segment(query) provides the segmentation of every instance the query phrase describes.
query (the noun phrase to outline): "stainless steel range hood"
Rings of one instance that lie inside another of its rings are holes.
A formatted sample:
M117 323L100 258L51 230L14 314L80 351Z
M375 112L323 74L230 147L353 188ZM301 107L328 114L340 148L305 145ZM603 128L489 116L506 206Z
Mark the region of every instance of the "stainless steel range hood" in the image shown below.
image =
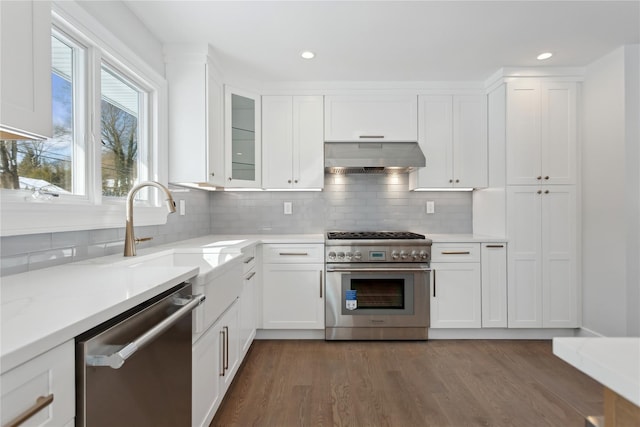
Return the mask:
M325 170L330 173L344 174L351 173L404 173L418 167L425 167L426 159L419 146L416 142L353 142L325 142Z

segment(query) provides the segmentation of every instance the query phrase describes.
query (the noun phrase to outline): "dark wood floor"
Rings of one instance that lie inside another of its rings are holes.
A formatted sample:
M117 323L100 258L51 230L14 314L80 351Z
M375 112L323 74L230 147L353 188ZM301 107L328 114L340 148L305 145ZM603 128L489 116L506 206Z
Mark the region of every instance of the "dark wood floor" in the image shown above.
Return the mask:
M260 426L273 427L306 426L379 426L402 427L425 426L526 426L583 427L585 415L602 414L603 390L599 384L554 356L549 341L482 341L377 342L273 341L255 341L213 421L210 426Z

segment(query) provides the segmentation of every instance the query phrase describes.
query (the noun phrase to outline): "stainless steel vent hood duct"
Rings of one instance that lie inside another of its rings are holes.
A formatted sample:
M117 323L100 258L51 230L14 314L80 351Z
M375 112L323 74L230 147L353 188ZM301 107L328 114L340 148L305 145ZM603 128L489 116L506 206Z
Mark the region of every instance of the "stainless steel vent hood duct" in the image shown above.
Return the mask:
M349 173L404 173L418 167L425 167L426 159L419 146L416 142L352 142L325 142L325 170L330 173L344 174Z

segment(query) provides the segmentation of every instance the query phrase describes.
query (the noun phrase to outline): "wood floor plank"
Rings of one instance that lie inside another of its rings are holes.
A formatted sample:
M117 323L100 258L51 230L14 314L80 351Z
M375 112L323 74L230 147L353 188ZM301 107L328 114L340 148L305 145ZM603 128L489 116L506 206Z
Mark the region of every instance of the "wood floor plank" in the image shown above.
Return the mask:
M603 414L603 389L599 384L554 356L549 341L493 341L489 340L406 342L259 341L254 343L210 426L254 426L277 427L314 426L436 427L481 426L545 426L560 427L583 426L586 415Z

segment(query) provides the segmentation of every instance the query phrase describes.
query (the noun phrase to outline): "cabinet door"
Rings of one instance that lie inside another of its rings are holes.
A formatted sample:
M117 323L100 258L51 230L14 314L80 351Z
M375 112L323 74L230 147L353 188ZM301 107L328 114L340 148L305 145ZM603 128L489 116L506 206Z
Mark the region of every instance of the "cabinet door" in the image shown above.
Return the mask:
M225 339L223 357L223 362L225 374L222 377L223 384L221 387L224 393L228 389L240 365L240 359L239 355L240 345L239 318L239 306L235 302L227 311L219 322L223 332L223 338Z
M224 113L224 97L223 86L219 76L211 64L207 64L207 86L206 90L207 96L207 148L208 156L207 181L211 184L217 186L225 186L224 125L223 119Z
M482 291L482 328L498 327L507 328L507 262L506 245L503 243L483 243L481 251Z
M246 272L243 284L243 289L239 301L239 322L240 358L244 357L254 339L256 331L256 306L255 302L256 294L256 270Z
M223 368L221 359L223 346L222 337L220 324L218 323L209 328L192 347L192 426L208 426L214 415L215 411L219 405L222 398L219 378L221 377Z
M292 169L294 156L293 141L293 98L289 96L262 96L262 132L264 149L263 154L263 181L264 188L275 189L291 188L293 183L293 173Z
M324 291L323 264L265 264L263 279L263 328L268 329L324 329Z
M541 306L542 286L541 270L542 266L541 243L541 207L542 191L537 187L508 187L507 194L507 215L509 244L508 251L508 322L509 328L529 328L542 327L542 310Z
M261 104L259 95L225 86L225 156L226 187L240 187L257 188L261 187L261 160Z
M543 191L542 198L542 309L542 327L578 327L577 265L576 220L576 195L574 186L547 186Z
M577 124L576 115L576 82L543 82L541 86L541 173L544 184L576 184L576 128Z
M427 188L441 188L453 186L453 135L452 131L453 123L453 101L451 96L419 96L419 144L427 160L427 166L414 172L418 175L418 187Z
M2 1L0 5L1 10L0 41L0 92L1 96L0 139L14 139L16 134L34 138L52 137L51 82L51 5L49 1Z
M345 95L341 96L325 96L325 141L343 142L354 141L358 142L369 141L417 141L417 98L413 95Z
M507 183L511 185L534 184L540 183L541 171L541 148L540 97L540 82L527 80L507 84L507 125L506 129L507 141Z
M433 276L431 294L431 328L479 328L481 324L481 278L480 263L463 263L453 262L451 263L432 263Z
M300 189L320 189L324 187L324 134L323 129L324 123L323 96L294 96L293 101L293 182L293 187Z
M486 187L488 183L488 156L487 133L487 99L485 95L471 95L467 96L453 96L453 173L454 187L478 188Z

